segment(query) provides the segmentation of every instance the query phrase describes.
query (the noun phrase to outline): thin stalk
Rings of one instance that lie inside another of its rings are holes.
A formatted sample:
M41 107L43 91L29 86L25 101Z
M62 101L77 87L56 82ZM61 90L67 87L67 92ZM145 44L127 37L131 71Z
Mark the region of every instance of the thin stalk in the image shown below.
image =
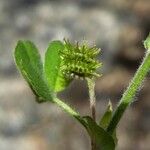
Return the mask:
M87 80L89 91L90 104L91 116L96 123L96 105L95 90L95 84L94 80L90 79L87 79ZM91 138L91 150L96 150L96 143L94 138L92 136Z
M86 128L87 128L86 125L87 127L86 123L79 113L77 112L67 104L65 103L61 100L57 98L54 98L54 103L56 104L66 112L70 115L74 117L76 119Z
M124 113L127 108L134 100L134 98L138 90L140 90L140 88L146 76L150 70L150 48L146 53L144 58L139 68L135 74L135 75L131 81L128 87L122 97L117 107L109 124L107 130L110 134L114 134L113 133L117 126Z
M87 79L88 87L89 91L90 105L91 113L91 117L92 117L95 122L96 120L96 104L95 91L95 84L94 80L90 79Z

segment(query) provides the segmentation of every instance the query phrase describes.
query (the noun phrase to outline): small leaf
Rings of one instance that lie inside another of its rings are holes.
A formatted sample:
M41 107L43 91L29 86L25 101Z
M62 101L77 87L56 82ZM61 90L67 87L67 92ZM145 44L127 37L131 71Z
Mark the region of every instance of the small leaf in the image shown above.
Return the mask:
M33 43L29 41L18 41L17 45L15 49L15 58L16 64L21 73L28 83L30 87L36 96L39 102L49 100L53 101L52 100L52 95L49 88L48 87L44 78L42 61L41 60L40 55L37 49Z
M108 133L102 128L95 123L95 121L93 121L93 119L89 117L84 117L84 121L85 120L87 124L86 127L87 125L87 130L90 136L95 139L96 143L96 149L99 150L115 150L115 143L111 135L108 134L110 133Z
M144 42L144 45L145 49L149 50L150 52L150 33L149 35Z
M104 114L101 119L99 124L103 129L107 129L108 126L112 117L113 111L112 104L110 100L107 107L107 108ZM117 144L118 140L116 134L116 129L113 134L112 135L112 136L114 140L115 144Z
M53 91L58 92L64 89L70 82L69 81L71 80L66 79L60 70L61 65L60 50L61 52L64 48L64 46L62 42L58 41L54 41L50 43L46 53L45 56L45 63L44 65L45 75L47 79L49 86Z
M109 100L109 103L107 107L106 111L100 121L100 126L105 129L106 129L111 119L112 115L112 110L113 112L112 108L112 104Z

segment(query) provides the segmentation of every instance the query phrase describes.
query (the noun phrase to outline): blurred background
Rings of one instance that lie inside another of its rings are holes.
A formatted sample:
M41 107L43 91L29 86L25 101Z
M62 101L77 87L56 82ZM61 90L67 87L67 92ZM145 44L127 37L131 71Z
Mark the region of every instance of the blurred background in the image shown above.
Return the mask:
M103 68L99 71L103 73L103 77L97 80L96 84L97 106L97 120L103 113L110 99L115 107L120 98L122 93L125 89L141 61L145 51L142 42L146 37L150 30L150 0L111 0L106 1L98 0L10 0L0 0L0 150L77 150L89 150L89 139L84 129L73 119L53 104L37 104L31 91L23 79L19 74L15 66L13 58L13 53L16 43L20 39L28 39L33 41L40 50L42 57L48 45L51 40L58 39L68 38L74 41L86 40L90 43L95 44L102 49L100 59L103 63ZM142 89L137 95L134 102L126 112L120 123L117 132L119 139L117 150L150 150L150 80L149 76ZM76 80L60 95L83 115L89 114L89 106L87 88L85 82Z

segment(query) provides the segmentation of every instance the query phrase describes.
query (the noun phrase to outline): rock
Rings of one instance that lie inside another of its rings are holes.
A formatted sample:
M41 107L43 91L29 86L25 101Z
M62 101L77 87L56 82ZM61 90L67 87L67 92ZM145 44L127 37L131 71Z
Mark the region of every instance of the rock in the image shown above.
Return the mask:
M137 47L129 47L131 48L127 48L120 50L120 52L118 54L118 59L124 60L127 64L127 61L134 62L138 62L138 64L140 60L141 61L144 55L144 49L141 49Z
M150 14L150 1L148 0L140 0L136 1L136 2L133 7L133 9L136 15L140 17L142 20L147 19L145 20L149 20L148 14Z
M30 135L29 133L29 135L14 137L15 138L11 138L0 136L0 140L1 150L17 150L15 149L22 150L39 150L43 149L44 150L48 149L48 143L46 143L45 139L41 136L37 134L34 134Z
M100 95L99 96L102 94L103 95L107 95L112 96L117 95L115 96L121 95L123 91L124 91L128 84L130 79L131 79L131 74L128 70L120 68L116 68L111 72L102 76L97 82L96 90L97 92L97 96L99 92Z
M136 45L140 42L141 42L143 38L143 34L142 33L141 28L134 23L133 24L125 23L124 24L121 29L120 35L119 36L119 40L122 46L123 47Z

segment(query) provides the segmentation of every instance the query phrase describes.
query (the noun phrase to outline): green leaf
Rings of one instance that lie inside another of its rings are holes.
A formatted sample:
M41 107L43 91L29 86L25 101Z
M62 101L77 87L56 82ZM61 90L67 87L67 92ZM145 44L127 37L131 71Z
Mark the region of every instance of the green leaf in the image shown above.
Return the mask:
M110 100L107 107L107 108L104 114L101 119L99 124L103 129L107 129L108 126L111 120L113 112L112 104ZM116 129L113 134L112 135L112 136L114 140L115 144L117 144L118 140L116 134Z
M113 110L112 108L112 104L109 100L109 103L107 107L106 111L101 119L99 124L102 128L106 129L111 119Z
M150 52L150 33L149 35L145 41L144 40L144 45L145 49L147 49L148 51L148 48Z
M50 90L44 78L42 61L41 60L40 55L36 47L32 42L28 41L18 41L17 45L15 49L15 54L14 52L16 64L21 73L25 79L28 83L32 90L36 96L38 101L40 102L48 100L54 101L52 99L52 95Z
M97 125L95 121L90 117L86 116L88 117L84 117L84 119L87 124L87 130L89 134L92 137L90 138L94 138L96 142L96 149L99 150L115 150L115 143L111 135L108 134L110 133L107 133L104 129Z
M50 43L46 53L45 56L45 63L44 65L45 75L47 79L49 86L53 91L58 92L64 89L70 82L68 79L66 79L60 70L61 65L60 50L61 52L64 48L64 46L62 42L58 41L54 41Z

